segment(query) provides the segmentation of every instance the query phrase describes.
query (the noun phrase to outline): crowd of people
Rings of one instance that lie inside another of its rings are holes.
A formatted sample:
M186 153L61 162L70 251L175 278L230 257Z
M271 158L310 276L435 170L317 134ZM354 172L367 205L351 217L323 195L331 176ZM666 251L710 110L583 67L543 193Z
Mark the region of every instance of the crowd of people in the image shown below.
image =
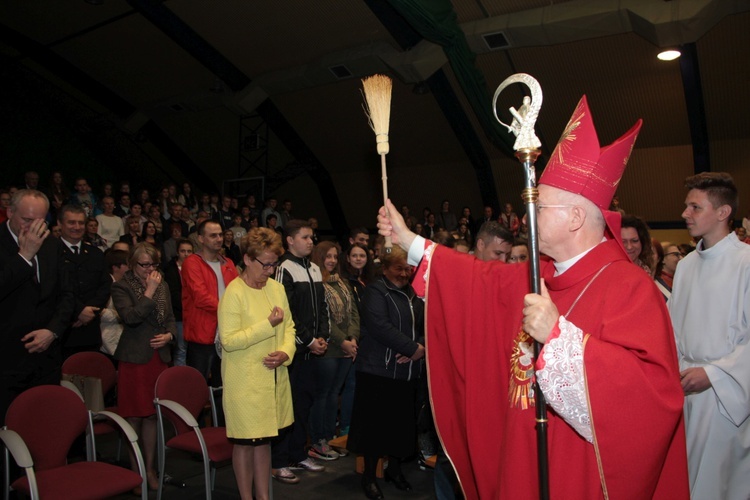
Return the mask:
M316 218L295 218L291 201L268 197L261 208L251 192L243 198L196 193L189 184L131 191L130 183L104 184L96 195L85 178L76 178L70 191L61 173L55 172L45 190L36 172L26 172L23 186L0 190L1 306L8 323L2 338L3 374L0 415L25 388L59 381L61 361L77 352L97 350L109 355L119 369L118 406L142 438L149 488L156 489L156 425L152 397L155 380L170 365L195 367L213 387L223 386L218 413L234 446L233 466L242 498L269 499L269 478L292 485L304 479L300 471L318 471L350 451L364 457L362 493L371 500L385 497L376 477L377 462L387 456L385 480L404 492L412 489L400 463L416 455L423 464L434 454L437 498L506 498L533 463L533 426L526 411L535 404L530 375L534 366L554 415L551 420L552 485L596 498L604 487L632 498L684 498L689 488L695 498L746 498L750 468L748 461L750 372L749 349L750 238L734 227L738 191L727 174L702 174L688 179L685 218L694 245L655 241L643 219L624 213L610 187L591 192L576 190L562 160L550 163L540 181L539 222L545 286L541 295L528 295L528 267L496 264L524 264L529 258L527 220L507 202L498 214L488 205L476 219L468 206L455 213L446 199L436 213L426 206L418 219L405 204L379 216L379 236L360 226L352 229L346 242L320 238ZM556 375L579 392L575 408L557 391ZM572 373L554 373L556 357L567 348ZM469 361L478 344L487 356L501 354L501 363ZM529 349L535 338L550 356L534 361ZM580 461L586 474L570 473L563 463ZM622 369L627 379L611 385L613 366ZM347 444L334 448L328 443L337 436L348 436ZM501 325L486 328L490 310ZM432 399L428 396L426 363L430 365ZM386 250L384 235L393 237L394 247Z

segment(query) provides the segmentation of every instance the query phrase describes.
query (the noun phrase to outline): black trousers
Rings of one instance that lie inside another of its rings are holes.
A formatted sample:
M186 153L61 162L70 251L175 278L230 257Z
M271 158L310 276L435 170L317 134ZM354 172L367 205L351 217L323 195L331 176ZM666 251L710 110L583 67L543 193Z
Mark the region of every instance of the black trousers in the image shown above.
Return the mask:
M203 344L187 342L187 350L186 365L195 368L203 375L207 382L212 387L222 387L221 366L221 358L217 355L215 344ZM224 425L225 420L221 393L217 393L215 401L218 421L214 425Z

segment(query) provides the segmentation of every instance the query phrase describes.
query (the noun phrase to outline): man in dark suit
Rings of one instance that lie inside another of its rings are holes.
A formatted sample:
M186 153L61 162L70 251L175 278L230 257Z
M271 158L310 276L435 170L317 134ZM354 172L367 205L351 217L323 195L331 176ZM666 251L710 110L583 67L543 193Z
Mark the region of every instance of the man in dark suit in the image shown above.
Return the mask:
M179 224L180 226L182 238L187 238L189 234L189 226L182 218L182 211L183 205L180 203L172 203L169 208L171 217L166 222L163 227L163 238L165 242L172 237L171 226L173 224Z
M75 304L73 314L73 323L62 337L62 355L64 359L77 352L90 351L98 351L101 344L99 313L109 299L112 280L106 267L103 253L98 248L82 242L86 221L85 212L79 207L66 205L59 211L58 218L61 229L60 248L63 265L69 269L72 287L75 294Z
M0 317L3 321L3 327L0 333L0 420L4 422L5 414L10 403L18 394L31 387L44 384L59 384L61 372L60 342L56 340L63 334L71 321L74 297L59 255L59 241L49 237L50 233L44 220L49 208L49 201L43 193L35 190L19 190L13 197L8 213L9 220L0 226Z
M120 193L119 201L116 205L114 210L114 214L122 218L124 218L131 213L131 201L129 193Z
M484 223L496 220L494 216L493 209L491 205L485 205L483 208L483 213L481 218L477 220L475 227L473 228L474 234L478 234L479 231Z

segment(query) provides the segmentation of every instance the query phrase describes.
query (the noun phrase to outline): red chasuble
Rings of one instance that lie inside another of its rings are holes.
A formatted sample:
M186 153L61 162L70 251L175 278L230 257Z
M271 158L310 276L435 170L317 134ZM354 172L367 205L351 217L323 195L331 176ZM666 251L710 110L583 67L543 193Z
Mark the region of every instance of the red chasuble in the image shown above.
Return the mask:
M542 275L560 314L583 331L585 379L595 442L586 441L549 408L550 495L552 499L611 499L689 498L683 416L683 402L673 333L662 295L643 271L628 261L613 239L599 245L561 276L555 277L551 262L542 262ZM524 296L529 290L528 266L486 262L437 246L429 260L424 258L417 273L417 281L427 274L427 356L429 381L435 421L446 452L456 469L467 499L537 499L538 491L535 420L529 338L520 331Z

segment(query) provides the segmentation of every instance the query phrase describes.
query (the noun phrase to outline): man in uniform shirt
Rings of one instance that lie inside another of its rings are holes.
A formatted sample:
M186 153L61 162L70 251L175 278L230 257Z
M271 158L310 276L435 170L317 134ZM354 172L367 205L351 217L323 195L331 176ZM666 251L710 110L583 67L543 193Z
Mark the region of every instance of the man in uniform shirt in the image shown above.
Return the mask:
M98 248L82 242L86 221L85 212L82 208L69 205L62 207L58 215L61 231L60 245L61 257L69 269L72 287L75 294L75 304L73 323L63 336L63 360L76 352L100 350L101 340L99 313L106 305L110 295L111 281L105 262L104 255Z

